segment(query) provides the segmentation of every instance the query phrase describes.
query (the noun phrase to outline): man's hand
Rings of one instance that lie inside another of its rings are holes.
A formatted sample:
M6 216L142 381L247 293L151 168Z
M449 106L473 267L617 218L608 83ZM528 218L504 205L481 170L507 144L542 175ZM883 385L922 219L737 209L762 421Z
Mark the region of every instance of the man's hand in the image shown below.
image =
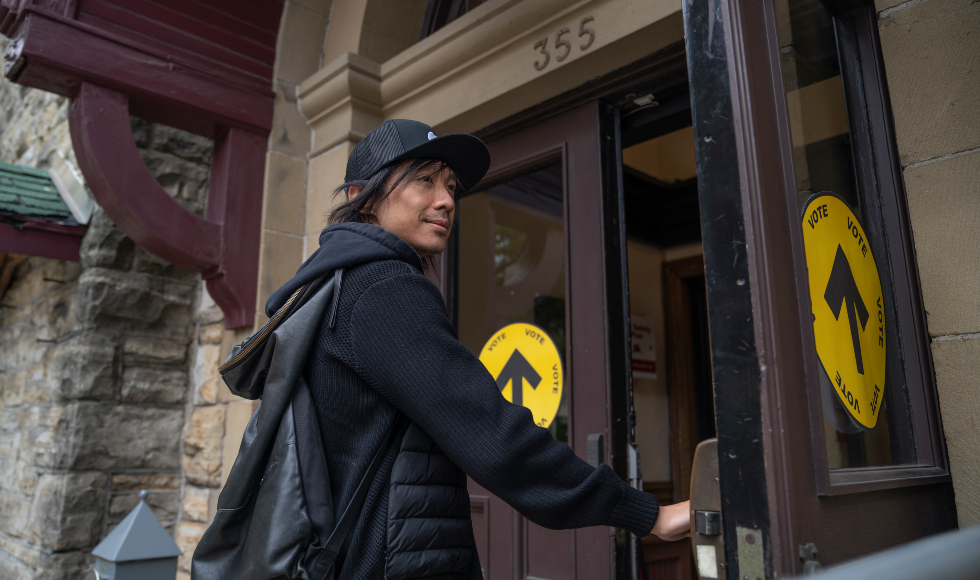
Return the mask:
M690 501L685 501L680 503L666 506L661 506L651 534L665 541L673 541L685 538L690 536Z

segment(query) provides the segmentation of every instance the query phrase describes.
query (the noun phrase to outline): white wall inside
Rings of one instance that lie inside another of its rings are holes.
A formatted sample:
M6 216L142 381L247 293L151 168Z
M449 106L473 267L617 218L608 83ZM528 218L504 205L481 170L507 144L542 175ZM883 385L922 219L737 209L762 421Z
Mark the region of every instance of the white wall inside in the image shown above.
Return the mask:
M647 316L654 321L657 365L657 379L633 379L634 405L637 417L636 440L640 450L642 475L645 482L671 481L670 460L670 423L666 376L666 362L662 281L662 266L664 262L700 255L703 251L700 243L689 244L664 250L636 240L629 240L627 245L629 276L630 310L631 315Z

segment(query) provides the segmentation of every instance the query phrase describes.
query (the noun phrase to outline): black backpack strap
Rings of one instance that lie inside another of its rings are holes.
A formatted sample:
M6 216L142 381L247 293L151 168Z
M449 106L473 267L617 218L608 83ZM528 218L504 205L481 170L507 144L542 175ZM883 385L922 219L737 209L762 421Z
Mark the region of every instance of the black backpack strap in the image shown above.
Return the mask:
M404 415L392 424L387 433L384 440L374 456L366 472L359 483L351 500L326 543L320 546L310 546L306 556L307 568L313 578L324 577L332 570L334 562L354 523L359 517L369 488L379 468L385 453L390 447L395 434L405 421Z

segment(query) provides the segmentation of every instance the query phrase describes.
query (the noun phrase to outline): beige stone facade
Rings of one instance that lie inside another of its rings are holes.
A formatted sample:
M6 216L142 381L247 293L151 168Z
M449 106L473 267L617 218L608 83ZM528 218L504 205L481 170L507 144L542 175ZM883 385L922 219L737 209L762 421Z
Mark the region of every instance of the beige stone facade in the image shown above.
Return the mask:
M320 28L308 25L292 33L288 3L280 40L278 63L283 63L282 48L289 45L295 66L308 68L279 82L297 93L281 92L276 128L295 122L295 134L309 135L310 146L282 147L270 140L258 311L268 295L291 276L300 262L317 248L317 237L335 200L333 189L342 182L348 154L362 137L387 118L414 118L431 124L438 133L478 130L684 38L680 6L671 2L558 2L543 0L501 0L481 5L420 42L413 36L425 2L387 3L381 0L336 1L330 15L324 43L319 43ZM977 387L968 377L980 376L975 357L961 356L951 368L942 353L968 349L980 338L980 200L976 185L980 178L980 51L975 50L980 21L980 5L969 0L878 1L879 26L925 302L958 510L961 525L980 524L980 472L972 449L980 448L980 404L964 394ZM565 26L572 28L587 15L592 17L597 39L586 51L572 50L568 59L537 70L532 44Z
M0 577L28 578L66 569L65 578L89 565L85 552L133 507L138 489L151 488L150 502L183 551L178 578L189 579L190 555L211 519L255 402L234 398L217 375L217 366L252 329L223 330L223 318L196 276L176 271L140 250L126 269L118 265L120 236L105 235L112 244L89 244L91 266L31 257L2 301L18 308L0 313L0 344L4 345L0 375ZM479 130L684 39L680 3L661 0L602 1L490 0L418 42L425 0L286 0L278 37L275 72L275 109L267 156L255 329L265 323L264 302L316 248L318 236L336 199L332 190L342 182L349 153L360 139L387 118L411 118L430 123L438 133ZM980 524L980 398L980 219L980 3L970 0L877 0L878 23L904 177L960 526ZM0 81L0 100L24 104L19 110L0 105L0 160L39 166L55 150L72 159L63 99ZM70 317L98 311L76 312L86 287L149 293L163 301L158 316L104 340L45 342L70 330ZM186 145L180 156L167 149L170 129L134 124L148 165L169 192L196 212L203 210L207 175L205 143ZM156 421L172 437L139 448L155 458L128 457L126 448L93 446L90 455L65 459L55 444L60 428L111 423L139 439L141 425ZM586 18L595 32L594 42L574 44L568 58L541 66L534 42L568 26L573 39ZM72 512L84 525L63 526L39 516ZM91 379L54 385L56 371ZM99 418L85 412L91 400L103 400ZM72 360L88 366L63 370Z
M966 0L928 0L902 3L878 0L879 28L909 208L932 351L960 527L980 524L980 465L976 451L980 448L980 400L975 395L980 385L980 269L980 63L977 36L980 32L980 4Z

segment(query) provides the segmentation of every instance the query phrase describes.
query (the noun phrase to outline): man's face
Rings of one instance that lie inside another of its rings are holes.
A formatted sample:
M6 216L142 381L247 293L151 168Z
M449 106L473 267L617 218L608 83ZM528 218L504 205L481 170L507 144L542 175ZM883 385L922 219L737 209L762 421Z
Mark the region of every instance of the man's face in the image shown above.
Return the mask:
M436 166L422 169L411 179L406 178L387 198L371 210L377 225L395 234L414 248L421 258L443 252L448 241L454 218L456 180L451 168ZM392 174L392 182L401 174L402 166ZM361 192L352 187L350 193L351 197Z

